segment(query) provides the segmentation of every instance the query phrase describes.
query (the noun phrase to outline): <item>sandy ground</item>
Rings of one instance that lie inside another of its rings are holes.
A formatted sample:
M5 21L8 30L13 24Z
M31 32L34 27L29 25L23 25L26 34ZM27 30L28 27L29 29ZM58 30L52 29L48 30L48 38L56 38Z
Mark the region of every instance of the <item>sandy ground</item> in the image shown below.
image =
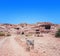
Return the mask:
M24 49L25 48L21 48L23 47L19 45L14 38L16 37L12 36L10 37L4 38L4 39L0 41L0 56L29 56L29 52L28 54Z
M35 49L39 51L37 52L42 52L40 53L44 54L44 56L60 56L60 39L58 38L56 38L50 35L46 34L46 35L43 36L45 37L37 38L35 40Z
M4 38L0 40L0 56L60 56L60 39L58 38L56 38L48 34L44 34L44 37L28 37L28 39L33 39L34 41L34 49L32 49L28 52L27 50L26 52L26 43L24 42L26 42L25 38L27 37L23 36L12 36Z

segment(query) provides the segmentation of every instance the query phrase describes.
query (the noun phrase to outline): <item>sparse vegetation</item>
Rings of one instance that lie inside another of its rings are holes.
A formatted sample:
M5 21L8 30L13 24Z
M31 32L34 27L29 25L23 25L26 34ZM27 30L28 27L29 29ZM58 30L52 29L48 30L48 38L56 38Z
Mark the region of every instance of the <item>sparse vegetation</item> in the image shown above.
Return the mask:
M12 35L8 33L7 36L11 36Z
M0 32L0 36L11 36L11 34L10 33Z
M59 28L55 35L55 37L60 37L60 30Z
M32 36L32 34L28 34L25 36L30 37Z
M5 36L5 33L4 32L0 32L0 36Z

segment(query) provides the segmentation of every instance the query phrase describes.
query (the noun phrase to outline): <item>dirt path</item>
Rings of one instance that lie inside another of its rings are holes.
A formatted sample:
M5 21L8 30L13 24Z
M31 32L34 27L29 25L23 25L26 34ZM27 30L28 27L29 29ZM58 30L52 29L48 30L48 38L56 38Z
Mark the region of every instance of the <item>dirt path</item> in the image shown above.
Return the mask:
M0 49L2 46L5 42L7 38L3 38L5 39L0 40Z
M16 35L14 36L7 37L1 40L0 41L0 56L60 56L60 39L58 38L56 38L50 35L46 35L45 33L44 37L34 37L29 39L34 39L34 49L29 51L28 53L25 49L26 45L25 47L26 44L25 43L26 39L25 41L25 36L19 36L17 37Z
M0 47L1 45L0 50L0 56L29 56L29 53L26 52L23 47L18 44L14 38L14 36L10 36L12 37L6 37L8 38L4 39L0 42Z

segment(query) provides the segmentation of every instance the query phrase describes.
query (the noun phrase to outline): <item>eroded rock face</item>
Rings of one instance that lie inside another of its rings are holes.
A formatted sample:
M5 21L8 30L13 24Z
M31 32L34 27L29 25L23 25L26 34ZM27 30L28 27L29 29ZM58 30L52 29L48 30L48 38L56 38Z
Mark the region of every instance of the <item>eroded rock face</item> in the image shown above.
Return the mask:
M27 34L37 34L37 32L38 32L39 35L40 33L55 33L58 28L60 28L60 25L57 25L57 24L53 24L49 22L40 22L35 24L26 24L25 22L24 24L16 24L15 26L14 24L0 24L0 31L3 31L3 32L9 32L10 34L22 34L22 32L24 32L24 35L27 35ZM38 30L38 31L37 31Z

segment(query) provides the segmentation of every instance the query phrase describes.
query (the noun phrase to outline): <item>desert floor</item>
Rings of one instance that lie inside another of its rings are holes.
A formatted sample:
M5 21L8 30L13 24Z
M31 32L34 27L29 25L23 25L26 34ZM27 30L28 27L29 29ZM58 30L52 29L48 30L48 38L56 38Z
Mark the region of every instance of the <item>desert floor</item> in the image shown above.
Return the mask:
M7 37L3 37L5 38L0 37L1 38L0 41L0 56L60 56L60 38L56 38L53 36L49 34L43 34L43 37L39 37L29 36L27 37L23 35L14 35ZM26 46L27 48L26 43L26 38L33 40L32 39L34 40L34 49L32 49L29 51L26 50Z

